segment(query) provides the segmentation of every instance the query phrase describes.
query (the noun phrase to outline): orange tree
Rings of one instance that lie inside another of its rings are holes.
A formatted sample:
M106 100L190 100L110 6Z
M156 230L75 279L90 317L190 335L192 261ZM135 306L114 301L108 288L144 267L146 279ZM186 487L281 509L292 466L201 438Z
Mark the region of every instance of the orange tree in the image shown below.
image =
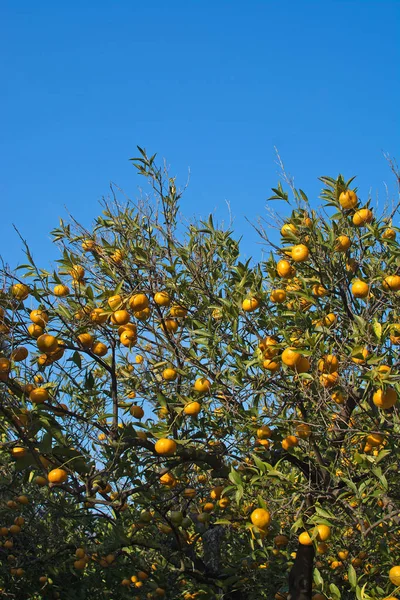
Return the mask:
M278 185L273 197L293 204L281 229L281 244L268 241L268 227L258 231L271 252L267 260L242 262L233 232L214 225L213 220L185 225L178 208L181 195L172 179L143 150L133 164L150 185L150 194L136 203L110 199L90 232L73 220L51 232L62 253L54 271L39 267L26 246L27 263L14 270L2 267L0 385L1 462L0 467L0 586L6 598L222 598L228 599L287 598L289 569L305 547L314 547L313 598L384 599L400 586L399 493L398 347L400 343L400 247L396 239L397 208L378 216L369 202L361 202L348 180L323 177L322 211L312 211L304 192L293 189L293 199ZM301 564L291 578L291 600L311 598Z

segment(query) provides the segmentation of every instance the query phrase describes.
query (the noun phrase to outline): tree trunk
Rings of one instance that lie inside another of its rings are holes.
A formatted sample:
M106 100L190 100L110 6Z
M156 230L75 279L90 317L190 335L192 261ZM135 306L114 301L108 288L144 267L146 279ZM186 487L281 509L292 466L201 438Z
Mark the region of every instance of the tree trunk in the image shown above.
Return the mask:
M294 564L289 574L289 591L288 600L311 600L312 596L313 564L315 553L313 545L308 546L299 544Z

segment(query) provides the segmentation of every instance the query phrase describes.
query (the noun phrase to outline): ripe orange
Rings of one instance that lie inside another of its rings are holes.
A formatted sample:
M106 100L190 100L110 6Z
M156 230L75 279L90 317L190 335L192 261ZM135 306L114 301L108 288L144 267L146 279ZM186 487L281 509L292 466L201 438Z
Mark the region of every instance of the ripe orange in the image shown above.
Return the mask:
M162 485L164 485L172 487L176 485L176 480L173 474L169 472L168 472L160 476L159 480Z
M170 313L169 313L171 317L175 317L184 318L187 316L188 309L183 306L179 304L174 304L176 305L171 306Z
M325 356L319 360L318 365L318 369L323 372L327 373L331 373L336 371L338 370L339 362L337 357L333 355L327 355Z
M177 374L178 375L176 370L172 368L165 368L162 374L163 379L167 381L173 381L177 378Z
M93 345L94 339L93 335L92 335L88 333L82 333L77 336L80 343L83 347L87 349L91 347Z
M331 531L330 527L324 524L320 524L316 526L317 536L318 541L325 542L329 539L331 535Z
M318 283L316 284L314 284L312 288L312 294L317 297L323 297L327 295L328 291L322 284Z
M36 339L40 337L44 333L44 329L38 325L36 325L32 323L32 324L28 326L28 332L30 336Z
M274 537L274 543L278 548L282 548L287 546L289 542L288 536L280 534Z
M16 459L21 458L23 458L26 454L27 452L25 448L18 446L14 446L11 450L11 456Z
M216 486L212 489L210 493L210 497L214 500L219 500L223 491L224 487L224 486L220 485L222 486Z
M96 248L96 244L94 240L90 239L84 239L81 244L83 251L92 251Z
M143 293L137 293L132 296L129 300L129 304L130 308L134 311L141 311L148 307L149 305L149 300L147 296Z
M93 309L90 314L90 320L94 323L99 324L103 324L107 321L108 317L109 316L105 313L104 309L98 307L98 308Z
M295 269L287 260L283 259L277 263L277 265L276 269L279 276L285 278L293 277L295 274Z
M271 292L270 297L271 302L277 303L281 303L285 302L286 298L286 294L285 290L281 289L276 289Z
M57 350L58 348L58 342L57 338L51 335L47 334L42 334L37 340L37 345L40 351L44 353L48 354Z
M400 276L396 275L392 275L385 277L385 278L383 282L383 288L386 290L399 291L400 289Z
M275 357L278 353L279 350L275 347L278 343L276 339L272 337L268 336L258 344L260 349L263 353L263 357L266 358L271 358Z
M322 386L329 389L329 388L333 387L338 383L339 377L339 373L337 372L333 372L331 373L322 373L319 379Z
M63 297L67 296L70 292L68 286L62 284L58 284L53 288L53 292L55 296L59 297Z
M34 478L34 482L39 486L42 487L46 485L47 483L47 479L43 476L37 476Z
M294 367L297 373L306 373L310 370L311 366L309 359L307 357L301 356L299 360L296 362L295 367Z
M195 381L194 386L195 391L202 393L209 393L211 388L211 384L209 380L203 377L200 377Z
M69 272L72 278L75 282L80 282L83 280L85 273L85 269L80 265L74 265Z
M271 372L271 373L275 373L280 370L281 366L279 362L274 361L270 359L265 359L262 364L263 368Z
M296 262L301 262L306 261L309 257L309 251L308 247L303 244L299 244L294 246L293 247L291 253L292 259Z
M369 294L369 287L367 283L359 279L356 279L353 283L351 287L351 291L354 297L364 299L362 298L366 298Z
M355 273L358 267L358 265L357 261L353 258L349 258L346 263L346 271L350 273Z
M136 319L143 321L146 321L151 315L151 308L149 307L147 307L142 310L138 311L134 311L134 315Z
M27 348L25 347L18 347L13 350L11 354L11 357L14 362L19 362L25 360L27 357L29 353Z
M373 214L371 210L365 208L356 211L353 216L353 224L358 227L364 226L365 225L371 223L371 222L373 218Z
M338 404L344 404L345 398L342 392L340 391L336 391L332 393L332 400Z
M154 448L157 454L164 456L170 456L174 455L177 449L177 444L173 439L165 438L160 438L156 443Z
M183 497L188 498L193 498L195 497L197 493L195 489L193 488L185 488L182 493Z
M382 444L382 443L384 439L384 435L379 433L372 433L374 434L369 434L366 439L366 443L370 445L372 447L376 447Z
M30 314L30 319L34 324L38 325L43 328L46 327L49 318L47 313L44 310L38 309L34 310L32 310Z
M394 566L390 569L389 574L389 578L392 584L396 586L400 586L400 566Z
M135 418L140 419L144 416L144 412L143 408L137 405L132 405L130 408L130 414Z
M345 252L349 249L351 245L351 241L349 237L346 235L341 235L336 238L335 249L334 247L335 251L340 252Z
M286 348L282 353L281 357L282 363L292 368L295 368L298 362L299 362L302 357L302 355L298 352L292 348Z
M391 387L387 387L385 390L381 389L376 390L373 396L373 403L378 407L384 409L388 409L392 407L396 404L397 400L397 393L395 389Z
M382 237L383 239L394 240L396 239L396 231L393 229L389 227L390 228L385 229L383 233L382 232Z
M348 210L356 207L358 202L358 199L356 193L352 190L348 189L340 193L339 199L339 203L343 209Z
M123 303L123 299L121 295L117 294L112 296L108 298L108 304L111 309L111 310L115 311L119 309Z
M270 513L265 509L261 508L257 508L251 513L250 517L251 523L260 529L265 529L270 524L271 518Z
M170 304L171 300L170 296L169 296L168 292L164 291L159 291L161 292L157 292L154 296L154 300L157 305L162 306L167 306Z
M92 346L91 349L92 353L98 356L102 357L106 355L108 351L107 347L104 343L96 341Z
M178 329L178 322L174 319L165 319L161 326L163 330L171 333L175 333Z
M30 291L29 287L24 284L20 283L19 283L12 285L11 292L13 297L20 301L22 301L26 299L29 295Z
M118 310L114 312L113 312L111 316L111 320L112 324L120 326L125 325L129 322L130 316L127 310Z
M48 474L48 480L50 483L59 484L66 482L68 478L68 474L65 470L60 468L58 468L51 470Z
M288 436L282 440L281 444L283 449L286 450L287 450L298 445L298 440L296 436L290 435Z
M353 356L352 357L351 359L354 363L359 364L364 364L367 359L369 355L369 352L367 348L363 348L361 354L362 354L362 358L357 358Z
M255 297L254 297L243 299L242 306L243 311L247 312L251 312L256 310L259 306L259 302Z
M299 535L298 540L301 545L312 545L312 539L307 531L303 532Z
M123 346L130 348L132 348L135 344L137 340L137 335L135 330L130 329L126 329L126 330L121 332L120 337L120 341Z
M298 234L298 230L294 224L290 223L286 223L282 226L281 231L282 238L283 237L290 237Z
M304 439L308 438L311 434L311 428L308 424L302 423L297 426L296 431L296 435L302 439Z
M32 390L29 395L29 399L32 403L36 404L40 404L48 400L49 398L49 394L46 388L40 387L39 387Z
M183 410L184 414L192 416L196 416L200 413L201 409L201 405L198 401L194 401L187 404L186 404Z
M11 368L11 362L9 359L2 357L0 357L0 373L3 372L8 372Z

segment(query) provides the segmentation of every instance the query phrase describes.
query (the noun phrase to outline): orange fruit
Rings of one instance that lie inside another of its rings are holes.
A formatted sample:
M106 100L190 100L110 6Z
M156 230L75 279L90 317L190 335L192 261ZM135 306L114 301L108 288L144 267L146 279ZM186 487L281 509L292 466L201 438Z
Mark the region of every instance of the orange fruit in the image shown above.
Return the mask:
M32 390L29 395L29 399L32 403L36 404L40 404L48 400L49 398L49 394L46 388L40 387L39 387Z
M177 378L177 374L178 375L176 370L172 368L165 368L162 374L163 379L167 381L173 381Z
M396 231L393 229L389 227L390 228L385 229L383 233L382 232L382 237L383 239L394 240L396 239Z
M27 452L25 448L17 446L16 446L11 449L11 456L16 459L21 458L23 458L26 454Z
M282 227L280 232L281 232L282 237L290 237L298 234L298 230L294 224L290 223L285 223Z
M291 252L292 259L296 262L301 262L306 261L309 257L309 250L307 246L303 244L299 244L294 246L293 245Z
M276 339L272 337L268 336L258 344L260 349L263 353L263 357L266 358L272 358L276 356L278 354L279 350L275 347L278 343Z
M2 357L0 357L0 372L8 372L11 368L11 362L9 359Z
M43 310L39 309L36 309L31 311L30 315L30 319L34 324L38 325L43 328L46 327L49 318L47 313Z
M298 540L301 545L312 545L312 539L307 531L303 532L299 535Z
M130 414L135 418L140 419L144 416L144 412L143 408L137 405L132 405L130 408Z
M362 354L362 358L357 358L353 356L352 357L351 359L354 363L359 364L364 364L367 359L369 355L369 352L367 348L363 348L361 354Z
M154 448L157 454L164 456L170 456L174 455L177 449L177 445L175 441L169 438L160 438L156 443Z
M352 209L356 207L358 202L358 199L356 193L352 190L348 189L340 193L339 200L339 202L342 208L346 210Z
M335 247L335 251L340 252L345 252L349 249L351 245L351 241L349 237L346 235L341 235L336 238Z
M329 389L329 388L333 387L338 383L339 377L339 373L337 372L333 372L331 373L325 373L321 374L320 378L320 382L322 386Z
M333 401L337 403L338 404L344 404L345 398L342 392L338 391L334 392L333 392L331 397Z
M270 524L271 518L270 513L266 509L262 508L257 508L251 513L250 517L251 523L260 529L265 529Z
M266 439L270 437L271 437L272 432L269 426L265 425L262 426L257 429L257 430L256 434L258 439Z
M271 292L270 297L271 302L277 303L281 303L285 302L286 298L286 294L285 290L281 289L276 289Z
M160 476L159 480L162 485L171 486L171 487L176 485L176 480L172 473L167 472L161 476Z
M171 333L175 333L178 329L178 322L174 319L165 319L161 326L164 331Z
M288 436L282 440L282 448L285 450L290 449L288 448L294 447L298 445L298 440L296 436L290 435Z
M339 362L337 357L333 355L327 355L325 356L319 360L318 365L318 369L323 372L327 373L331 373L336 371L338 370Z
M198 401L194 401L187 404L186 404L183 410L184 414L191 416L196 416L200 413L201 409L201 405Z
M394 566L390 569L389 574L389 578L392 584L396 586L400 586L400 566Z
M137 340L137 334L135 330L129 329L124 330L120 335L120 343L124 346L130 348L132 348L135 344Z
M320 524L316 526L317 536L318 541L322 542L326 542L330 537L331 535L331 531L330 527L324 524Z
M92 346L91 349L92 353L98 356L102 357L106 355L108 351L107 347L104 343L96 341Z
M280 370L280 368L281 366L279 362L276 362L270 359L265 359L262 364L263 368L271 372L271 373L275 373Z
M210 497L214 500L219 500L224 489L224 486L220 485L222 486L216 486L212 489L210 493Z
M94 342L94 336L88 333L82 333L77 336L80 343L83 347L83 348L87 349L91 348Z
M16 283L18 284L14 284L11 288L11 293L13 297L20 301L22 301L26 299L29 295L30 291L29 287L24 284L20 283Z
M36 325L32 323L32 324L28 326L28 332L30 336L36 339L40 337L44 333L44 329L38 325Z
M259 301L254 297L250 297L252 298L247 298L243 300L242 304L242 308L244 312L251 312L256 310L259 306Z
M169 296L168 292L164 291L159 291L161 292L157 292L154 296L154 300L157 305L162 306L167 306L170 304L171 300L170 296Z
M397 400L397 393L395 389L391 387L387 387L385 390L381 389L376 390L373 396L373 403L378 407L384 409L388 409L392 407L396 404Z
M29 353L27 348L25 347L18 347L13 350L11 354L11 357L14 362L19 362L25 360L27 357Z
M103 324L107 321L108 317L108 316L104 311L104 309L98 307L98 308L93 309L90 314L90 320L94 323L99 324Z
M211 388L211 384L209 380L203 377L200 377L195 381L194 386L195 391L202 393L209 393Z
M129 300L129 304L130 308L134 311L141 311L148 307L149 305L149 300L147 296L143 293L137 293L132 296Z
M281 259L283 260L278 261L276 268L277 272L280 277L286 278L293 277L295 273L295 268L285 259Z
M353 258L349 258L346 263L346 271L350 273L354 273L357 269L358 268L358 264L356 260Z
M392 275L385 277L385 278L383 282L383 288L386 290L399 291L400 289L400 276L396 275Z
M74 265L69 272L72 278L75 282L80 282L83 280L85 273L85 269L80 265Z
M317 297L323 297L327 295L328 291L322 284L318 283L316 284L314 284L312 288L312 294Z
M172 306L171 307L170 312L170 316L173 317L178 317L183 318L187 316L187 312L188 312L187 308L183 307L182 305L176 304Z
M299 362L302 357L302 355L298 352L292 348L286 348L282 353L281 357L282 363L292 368L295 368L298 362Z
M125 325L129 322L130 316L127 310L118 310L114 312L113 312L111 316L111 320L112 324L120 326Z
M51 470L48 474L48 480L50 483L59 484L66 482L68 478L68 474L65 470L60 468L58 468Z
M67 285L59 284L53 288L53 292L55 296L60 297L64 297L68 295L69 295L70 291Z
M96 244L94 240L90 239L84 239L81 244L83 251L92 251L96 248Z
M369 446L374 447L381 445L384 440L384 435L379 433L372 433L374 434L369 434L366 439L366 442Z
M195 489L193 488L185 488L182 493L183 497L188 498L193 498L195 497L197 493Z
M34 479L35 484L41 487L45 486L47 484L47 480L45 477L41 476L36 476Z
M108 304L111 309L111 310L115 311L119 309L123 303L123 299L121 295L117 294L112 296L108 298Z
M351 290L351 291L354 297L364 299L362 298L366 298L369 294L369 287L367 283L362 281L362 280L357 279L352 283Z
M149 307L147 307L142 310L138 311L134 311L134 315L136 319L143 321L146 321L151 315L151 308Z
M309 359L307 357L301 356L299 360L296 362L295 369L297 373L306 373L310 370L311 366Z
M44 334L37 338L37 346L41 352L48 354L57 350L58 348L58 342L57 338L48 334Z
M353 216L353 224L358 227L364 226L365 225L371 223L371 222L373 218L373 214L371 210L365 208L356 211Z
M304 439L308 438L311 434L311 428L308 424L302 423L297 426L296 431L296 435L302 439Z

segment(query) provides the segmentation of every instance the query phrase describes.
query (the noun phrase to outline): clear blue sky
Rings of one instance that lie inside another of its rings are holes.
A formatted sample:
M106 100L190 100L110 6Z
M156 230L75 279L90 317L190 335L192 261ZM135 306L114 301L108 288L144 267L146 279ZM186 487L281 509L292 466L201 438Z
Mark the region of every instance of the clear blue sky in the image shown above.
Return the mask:
M19 0L4 0L0 13L1 78L0 195L0 253L13 265L21 261L20 244L10 225L14 222L29 240L37 258L43 262L54 255L48 234L68 208L78 219L88 223L99 213L98 200L107 193L109 181L114 180L133 196L140 182L128 160L138 144L166 159L183 183L190 166L191 182L184 204L186 214L202 215L214 210L219 218L227 217L225 199L230 201L238 233L246 235L245 251L255 253L255 235L244 220L265 213L265 200L278 178L273 146L277 146L297 184L317 199L319 174L356 176L363 195L369 190L384 195L384 182L393 183L381 151L396 155L399 139L399 29L400 1L382 1L207 1L137 2L133 0L66 2Z

